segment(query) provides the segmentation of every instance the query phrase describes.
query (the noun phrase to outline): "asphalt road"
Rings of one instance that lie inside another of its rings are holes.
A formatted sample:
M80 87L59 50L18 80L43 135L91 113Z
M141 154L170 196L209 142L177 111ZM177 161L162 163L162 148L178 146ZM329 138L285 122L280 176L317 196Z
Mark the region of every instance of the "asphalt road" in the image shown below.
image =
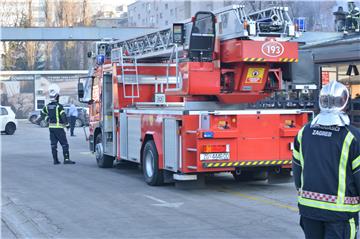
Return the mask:
M285 184L270 185L265 182L236 183L229 174L217 175L208 179L204 189L180 189L171 184L159 187L151 187L144 183L142 174L136 166L125 164L112 169L101 169L96 166L94 156L90 154L81 127L75 130L76 137L69 137L71 159L77 162L76 165L52 165L48 129L38 127L22 121L14 136L1 135L2 223L2 238L277 238L304 238L298 223L299 218L296 203L296 193L291 183Z

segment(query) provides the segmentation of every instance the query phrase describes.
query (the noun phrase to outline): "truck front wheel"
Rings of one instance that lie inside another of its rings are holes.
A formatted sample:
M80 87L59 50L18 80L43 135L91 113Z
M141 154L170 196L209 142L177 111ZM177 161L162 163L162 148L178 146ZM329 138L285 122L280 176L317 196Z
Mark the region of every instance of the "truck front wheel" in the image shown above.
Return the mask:
M101 134L98 134L96 138L95 147L95 153L98 167L103 168L112 168L113 166L113 164L114 158L110 156L104 154L103 151L102 139Z
M143 150L143 155L142 166L144 178L146 183L152 186L157 186L163 184L164 180L163 178L163 174L162 170L159 169L159 164L158 155L155 144L153 140L148 140L150 141L147 141Z

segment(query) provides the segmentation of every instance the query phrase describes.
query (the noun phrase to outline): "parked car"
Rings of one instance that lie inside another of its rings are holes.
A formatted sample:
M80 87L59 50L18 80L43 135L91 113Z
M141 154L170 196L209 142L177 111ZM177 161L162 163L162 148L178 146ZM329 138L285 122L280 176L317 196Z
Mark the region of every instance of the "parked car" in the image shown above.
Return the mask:
M37 111L33 111L29 113L28 118L28 119L30 122L35 124L37 119L40 115L40 110L35 110Z
M89 117L86 108L82 107L76 107L78 111L78 116L75 123L75 127L81 127L89 124ZM28 120L33 123L36 124L40 125L42 127L48 127L48 122L47 122L44 120L43 120L38 123L37 120L40 116L40 110L36 110L29 113ZM70 121L69 111L70 107L71 106L66 105L65 104L64 109L69 121Z
M4 132L9 135L13 135L15 132L17 128L17 121L15 118L15 114L10 107L6 106L0 106L0 131L3 132Z

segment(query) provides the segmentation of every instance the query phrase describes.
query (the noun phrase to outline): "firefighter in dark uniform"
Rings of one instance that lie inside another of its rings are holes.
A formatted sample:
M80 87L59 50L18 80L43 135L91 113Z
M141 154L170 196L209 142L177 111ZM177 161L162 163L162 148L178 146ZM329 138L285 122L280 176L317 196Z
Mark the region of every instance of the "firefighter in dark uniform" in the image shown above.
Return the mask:
M59 94L54 90L50 90L49 96L51 102L42 109L41 114L40 120L44 119L49 122L49 126L51 146L53 161L55 165L60 163L58 159L57 150L57 143L60 142L63 150L64 164L75 164L75 162L71 161L69 155L69 144L68 144L64 127L69 127L67 119L66 114L63 107L59 102Z
M349 125L350 121L348 116L344 111L347 105L349 98L349 92L343 84L333 81L322 88L319 98L320 114L315 117L312 122L304 126L298 133L294 141L293 162L293 173L296 187L298 191L298 202L300 217L300 224L304 232L307 239L337 238L355 239L358 228L358 220L360 208L360 132L354 127Z

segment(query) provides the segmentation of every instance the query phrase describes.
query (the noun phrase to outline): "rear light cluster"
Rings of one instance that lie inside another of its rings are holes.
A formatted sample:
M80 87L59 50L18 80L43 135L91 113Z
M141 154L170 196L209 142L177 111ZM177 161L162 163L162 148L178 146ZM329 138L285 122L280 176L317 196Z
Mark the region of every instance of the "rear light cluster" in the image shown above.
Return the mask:
M230 145L228 144L224 145L203 145L202 152L205 153L217 153L230 152Z

